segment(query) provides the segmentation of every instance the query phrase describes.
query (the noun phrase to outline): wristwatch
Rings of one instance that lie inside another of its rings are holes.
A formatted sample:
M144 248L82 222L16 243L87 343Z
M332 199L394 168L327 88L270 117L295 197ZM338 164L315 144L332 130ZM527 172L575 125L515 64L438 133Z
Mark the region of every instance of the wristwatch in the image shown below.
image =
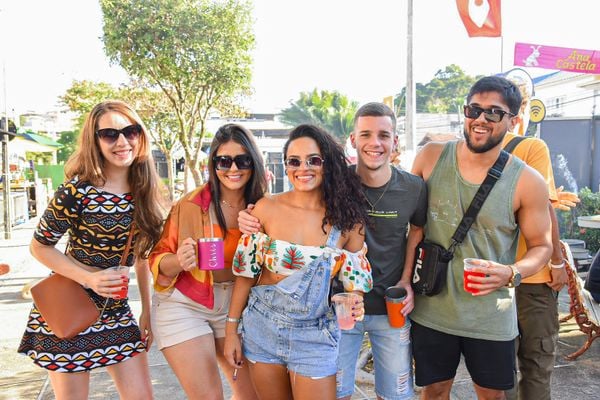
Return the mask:
M521 283L522 278L521 274L518 270L515 265L511 265L508 267L510 267L512 271L512 275L507 285L507 287L512 288L519 286Z

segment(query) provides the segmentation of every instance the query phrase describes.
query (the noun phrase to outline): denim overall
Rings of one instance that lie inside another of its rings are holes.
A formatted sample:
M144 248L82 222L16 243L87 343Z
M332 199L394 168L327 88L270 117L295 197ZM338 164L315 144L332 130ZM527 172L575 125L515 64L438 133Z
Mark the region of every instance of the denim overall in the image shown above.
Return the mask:
M329 303L330 280L334 253L329 248L325 248L323 254L312 261L304 268L287 277L275 285L259 285L251 289L248 304L242 315L242 333L244 354L250 362L256 362L285 365L288 369L301 375L316 378L325 377L335 374L337 369L336 364L340 334L334 313ZM332 226L326 245L330 248L335 248L341 232Z

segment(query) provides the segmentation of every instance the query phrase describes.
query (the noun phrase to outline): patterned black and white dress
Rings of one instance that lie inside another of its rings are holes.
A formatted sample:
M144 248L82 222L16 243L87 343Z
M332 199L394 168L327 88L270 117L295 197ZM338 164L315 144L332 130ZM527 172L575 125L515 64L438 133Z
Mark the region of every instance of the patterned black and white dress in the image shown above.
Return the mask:
M70 255L84 264L105 269L119 264L126 245L133 216L134 201L131 194L111 194L98 189L89 183L74 178L59 187L48 207L41 218L34 235L35 239L45 245L55 245L65 233L69 234L68 247ZM61 339L55 336L47 325L34 304L29 315L27 326L18 351L29 356L38 365L51 371L68 372L80 372L121 362L145 351L146 347L141 338L141 333L126 299L122 300L110 300L100 320L72 339ZM100 309L104 306L106 299L89 290L87 291ZM135 257L130 252L126 265L132 265Z

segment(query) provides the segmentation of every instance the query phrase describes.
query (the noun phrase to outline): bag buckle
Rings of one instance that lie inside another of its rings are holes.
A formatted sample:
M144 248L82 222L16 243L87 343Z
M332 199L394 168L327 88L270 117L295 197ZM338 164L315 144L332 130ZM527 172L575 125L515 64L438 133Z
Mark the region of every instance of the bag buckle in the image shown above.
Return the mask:
M502 169L497 168L496 165L493 165L488 171L487 175L488 175L497 180L501 177L502 173Z

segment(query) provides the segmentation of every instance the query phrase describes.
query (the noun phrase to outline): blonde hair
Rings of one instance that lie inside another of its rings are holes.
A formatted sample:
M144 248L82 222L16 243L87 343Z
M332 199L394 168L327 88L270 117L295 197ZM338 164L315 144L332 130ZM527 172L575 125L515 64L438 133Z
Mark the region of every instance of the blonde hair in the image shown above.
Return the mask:
M146 128L138 114L126 103L117 100L109 100L97 104L87 116L78 140L78 148L65 164L65 174L68 180L77 176L79 180L89 182L95 186L102 186L107 182L104 173L104 158L100 150L96 134L99 119L108 112L116 112L126 117L134 124L139 124L142 128L142 135L139 136L137 153L128 173L128 182L135 202L134 213L134 220L137 226L138 233L135 244L135 254L146 258L149 252L160 237L164 211L165 202L163 185L157 173L151 151L150 139Z

